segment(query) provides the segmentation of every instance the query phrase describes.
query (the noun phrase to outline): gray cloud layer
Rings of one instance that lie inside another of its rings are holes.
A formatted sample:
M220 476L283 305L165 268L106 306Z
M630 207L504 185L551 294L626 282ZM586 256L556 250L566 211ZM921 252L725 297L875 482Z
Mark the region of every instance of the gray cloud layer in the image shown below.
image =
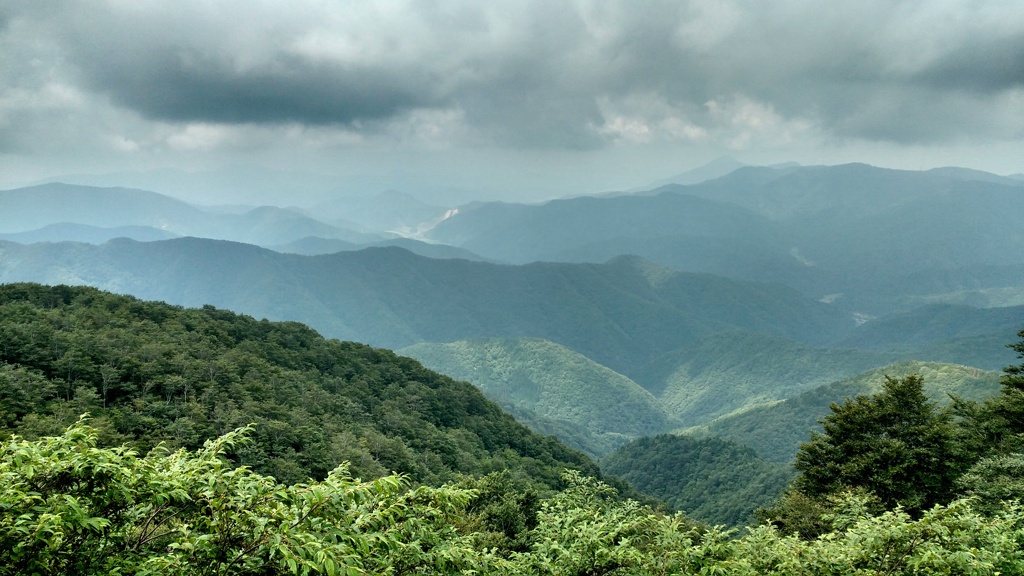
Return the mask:
M207 2L56 2L12 2L0 15L0 124L9 134L0 138L0 147L28 146L55 128L45 117L57 109L106 101L141 122L327 126L366 134L434 114L450 138L518 147L597 148L619 140L738 138L769 124L781 131L813 130L828 137L912 143L968 137L1010 139L1024 136L1024 6L1017 1L967 2L670 1L362 2Z

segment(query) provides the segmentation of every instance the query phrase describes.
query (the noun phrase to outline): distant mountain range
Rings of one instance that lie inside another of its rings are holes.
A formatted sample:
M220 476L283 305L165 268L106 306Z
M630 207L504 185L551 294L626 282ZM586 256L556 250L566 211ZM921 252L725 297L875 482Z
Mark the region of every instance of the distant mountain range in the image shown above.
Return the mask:
M62 242L67 241L94 244L101 244L116 238L127 238L139 241L146 241L163 240L178 237L175 233L149 226L119 226L107 228L83 224L69 223L57 223L48 225L38 229L15 233L0 233L0 240L4 240L24 244L28 244L40 242Z
M199 208L161 195L126 189L103 189L55 184L0 193L0 227L14 243L0 244L0 280L84 284L185 305L213 304L261 317L304 321L329 336L393 348L420 344L420 354L448 352L461 340L463 361L470 341L501 339L507 346L523 338L536 339L532 352L504 349L506 367L474 382L506 405L599 451L630 437L665 430L665 418L687 426L790 398L819 386L896 360L913 359L953 362L996 370L1014 359L1005 347L1024 319L1024 246L1017 228L996 217L1022 203L1024 188L1011 179L956 168L914 173L863 166L758 168L727 165L724 176L690 185L671 184L649 193L561 200L539 205L478 203L450 213L395 192L363 199L361 203L324 203L312 212L277 208ZM566 419L565 398L528 402L508 382L541 382L543 374L529 364L547 356L547 366L573 364L577 380L604 369L643 388L657 403L642 419L649 427L619 427L588 409ZM429 233L433 243L359 233L312 217L340 222L349 218L422 230L423 218L443 218ZM171 234L237 239L269 246L285 255L243 244L196 238L156 239ZM444 369L472 381L476 377L450 358ZM521 262L546 259L577 262L497 265L487 259ZM112 236L128 236L149 242L109 241ZM390 212L382 207L404 202L408 209ZM67 238L98 244L51 243Z
M393 190L370 196L343 196L320 202L307 211L307 214L318 219L354 227L361 230L379 233L396 233L405 236L416 235L423 232L433 226L447 215L449 208L427 204L409 194Z
M713 273L739 279L784 283L816 298L827 298L843 308L874 315L919 306L931 298L960 297L941 286L915 283L921 276L944 277L957 293L1012 289L1015 303L1024 303L1024 231L1005 214L1024 213L1024 186L1014 179L956 169L921 172L898 171L853 164L827 167L741 167L719 178L692 185L669 185L649 193L602 198L587 197L555 201L536 206L489 203L469 207L438 224L429 234L433 240L465 248L481 256L516 263L539 261L600 262L619 254L633 253L679 270Z
M57 224L73 224L101 228L144 227L156 229L173 236L191 236L230 240L260 245L279 245L311 236L357 242L373 242L385 239L381 235L363 233L331 225L309 217L296 211L269 206L255 207L240 213L207 210L157 193L123 188L100 188L55 183L0 192L0 232L8 234L25 234ZM89 239L69 233L63 237L53 233L46 241Z
M462 258L522 264L536 261L601 263L620 255L633 254L677 270L715 274L733 279L785 284L807 295L868 318L936 303L1000 306L1024 305L1024 231L1005 214L1024 213L1024 180L965 169L945 168L921 172L882 169L864 165L750 167L725 158L678 182L640 193L558 200L536 205L484 202L449 209L425 203L400 192L325 200L312 208L242 207L230 211L199 207L151 192L121 188L96 188L55 183L0 192L0 234L13 241L85 241L97 243L116 233L140 240L154 240L156 233L233 240L302 254L320 254L397 241L404 247L429 257ZM394 239L397 235L414 237L429 244Z
M727 175L734 171L747 165L731 157L726 156L718 158L706 164L671 177L653 182L646 185L633 188L629 192L635 193L653 190L668 185L676 184L685 185L691 185L719 178Z
M395 238L365 243L355 243L337 239L331 239L316 237L307 237L282 245L268 247L279 252L306 255L322 255L345 251L355 251L375 247L397 247L405 249L413 253L430 258L441 259L460 259L480 261L487 260L467 250L443 244L433 244L409 238Z

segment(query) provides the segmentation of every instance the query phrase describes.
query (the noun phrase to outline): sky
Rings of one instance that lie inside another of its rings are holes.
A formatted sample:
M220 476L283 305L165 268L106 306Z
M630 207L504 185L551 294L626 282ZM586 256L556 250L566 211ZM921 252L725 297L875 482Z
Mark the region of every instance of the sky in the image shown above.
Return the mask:
M836 164L855 162L917 170L953 164L1003 174L1024 173L1024 1L971 0L822 2L818 0L593 0L280 0L4 0L0 5L0 187L7 188L49 178L138 183L194 201L304 205L329 195L372 194L394 188L440 204L486 199L524 201L635 188L728 156L749 164Z

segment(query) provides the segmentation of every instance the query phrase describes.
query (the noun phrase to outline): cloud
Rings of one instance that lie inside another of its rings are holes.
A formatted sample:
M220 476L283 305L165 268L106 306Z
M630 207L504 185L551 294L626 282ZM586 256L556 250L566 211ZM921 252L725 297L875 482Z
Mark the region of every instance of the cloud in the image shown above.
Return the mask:
M153 139L190 149L236 145L230 127L262 126L294 134L298 127L335 130L350 142L353 135L463 145L586 150L629 143L710 142L737 148L781 138L818 137L904 143L939 142L964 138L1015 138L1024 130L1019 108L1024 80L1024 7L1018 2L913 2L871 1L845 4L800 0L773 3L734 0L562 1L265 1L226 0L51 2L15 2L0 12L0 125L48 134L55 129L43 113L109 106L110 112L96 114L98 130L127 150L146 137L121 133L120 121L165 132L171 124L177 137Z
M376 53L373 47L364 45L355 21L340 23L337 35L318 42L320 24L315 11L300 19L288 14L293 9L302 14L302 4L198 3L183 2L170 4L142 3L149 11L133 5L106 6L107 10L81 5L61 23L68 29L68 52L91 89L108 95L114 103L154 120L182 122L348 124L387 118L414 108L431 106L436 99L432 69ZM325 45L334 40L335 49Z

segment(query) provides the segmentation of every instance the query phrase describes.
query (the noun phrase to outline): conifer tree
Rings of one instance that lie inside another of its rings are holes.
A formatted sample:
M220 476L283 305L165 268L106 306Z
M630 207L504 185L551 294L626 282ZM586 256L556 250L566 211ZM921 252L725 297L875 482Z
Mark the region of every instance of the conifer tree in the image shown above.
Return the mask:
M955 445L955 430L951 414L928 400L923 391L923 379L916 374L900 379L886 378L882 393L849 399L842 404L832 404L832 413L823 420L823 433L813 433L810 442L802 445L795 463L800 475L795 482L795 488L807 496L820 497L851 489L861 489L870 492L887 508L900 506L914 514L952 499L955 480L969 463L964 462Z

